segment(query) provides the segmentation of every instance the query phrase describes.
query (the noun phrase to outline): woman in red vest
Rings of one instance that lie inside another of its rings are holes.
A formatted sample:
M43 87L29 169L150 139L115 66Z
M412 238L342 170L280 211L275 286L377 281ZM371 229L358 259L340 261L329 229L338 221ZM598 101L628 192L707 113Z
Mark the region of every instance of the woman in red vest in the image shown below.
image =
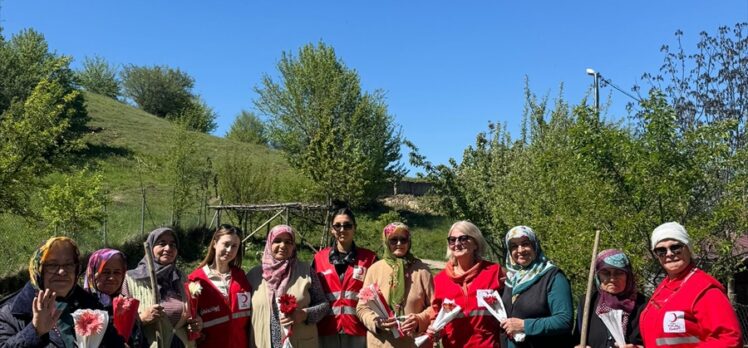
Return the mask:
M251 287L241 267L243 252L240 229L230 225L224 224L216 230L210 243L206 257L189 276L189 281L199 283L202 288L197 296L197 313L202 319L202 337L197 342L197 347L224 347L245 348L250 346Z
M484 293L500 292L503 282L503 273L500 265L483 259L487 246L486 242L480 230L473 223L466 221L458 221L452 225L448 233L447 262L445 269L434 277L435 287L434 298L432 302L433 310L438 313L444 300L451 299L462 308L462 314L450 322L440 333L442 346L446 348L458 347L463 348L483 348L500 347L500 323L486 310L477 304L477 295Z
M317 324L321 347L340 348L346 347L357 348L366 348L366 329L356 315L356 307L358 300L358 293L362 286L366 272L376 259L376 254L370 250L357 247L354 241L356 229L356 222L353 212L348 208L340 208L333 212L331 219L331 233L335 240L335 246L326 248L320 251L315 255L312 267L317 274L332 310L330 314Z
M684 227L676 222L668 222L657 227L653 232L651 238L651 247L667 275L656 289L640 317L640 329L645 347L656 347L679 348L693 347L706 348L710 347L731 348L742 347L741 330L734 310L725 294L725 289L717 280L695 266L690 249L690 238Z

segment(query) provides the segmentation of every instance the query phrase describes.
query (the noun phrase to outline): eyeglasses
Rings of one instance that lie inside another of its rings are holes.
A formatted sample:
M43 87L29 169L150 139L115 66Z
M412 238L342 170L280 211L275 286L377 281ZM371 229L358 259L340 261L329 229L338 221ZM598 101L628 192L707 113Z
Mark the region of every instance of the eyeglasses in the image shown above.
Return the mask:
M399 244L405 244L409 243L409 238L405 237L394 237L388 239L388 243L392 246L395 246Z
M43 271L48 274L55 274L59 273L59 270L62 269L67 273L72 273L76 271L77 265L76 263L67 263L63 264L53 263L43 263L42 266Z
M674 244L667 247L658 247L653 249L654 253L659 257L663 257L667 255L668 251L668 250L674 255L678 255L682 252L684 245L682 244Z
M463 235L456 237L452 236L448 237L447 240L449 245L453 245L457 242L461 243L459 244L464 244L471 240L471 237L467 235Z
M335 224L331 226L334 230L339 232L345 230L351 230L354 226L353 224L349 223L345 223L341 224Z

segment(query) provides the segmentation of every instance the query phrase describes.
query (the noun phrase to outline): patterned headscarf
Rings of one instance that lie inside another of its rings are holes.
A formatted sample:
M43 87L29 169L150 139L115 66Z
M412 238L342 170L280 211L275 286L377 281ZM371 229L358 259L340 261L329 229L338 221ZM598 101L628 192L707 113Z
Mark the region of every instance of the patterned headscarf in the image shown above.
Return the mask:
M598 291L599 297L596 313L599 315L614 309L621 309L624 313L623 323L625 328L629 315L634 309L637 294L635 278L631 266L630 261L622 251L614 249L608 249L599 253L596 258L595 267L597 273L604 268L612 268L621 270L626 273L626 284L624 290L620 293L615 295L602 290ZM597 275L595 279L599 287L601 282Z
M28 268L30 281L31 285L37 290L43 290L45 287L43 283L42 265L48 257L48 252L55 244L62 243L68 243L73 250L75 263L76 263L76 277L79 272L78 268L80 256L80 252L75 242L71 239L67 237L53 237L50 238L36 250L30 259Z
M524 226L516 226L508 231L505 237L506 255L507 278L505 284L512 288L512 294L513 298L526 290L537 281L546 273L557 266L548 260L544 254L536 235L530 227ZM509 243L511 239L521 238L526 236L532 244L536 255L535 259L528 265L524 267L514 262L511 257L510 247Z
M390 250L388 242L388 237L397 232L404 233L410 240L410 233L407 225L399 222L394 222L386 226L383 230L384 256L383 259L393 270L390 282L390 290L388 298L388 305L392 308L396 315L401 315L404 309L404 303L407 296L405 292L405 269L417 260L411 253L412 245L409 244L407 254L402 257L396 257Z
M181 294L183 290L183 286L181 282L181 273L176 266L176 261L167 265L163 265L155 261L154 256L153 267L156 277L158 290L162 299L167 297L168 293L172 292L177 294ZM141 281L149 279L146 256L144 256L135 268L127 272L128 277ZM169 227L164 227L152 230L147 238L147 242L153 247L160 236L166 233L171 233L177 245L177 249L179 249L179 240L176 232Z
M96 286L95 276L102 271L108 261L116 255L120 255L126 266L126 256L118 250L105 248L96 251L90 255L84 278L84 282L83 289L90 293L97 295L101 303L105 306L111 305L111 295L99 291ZM114 296L118 295L121 290L122 283L120 287Z
M277 260L273 257L272 248L273 240L282 234L289 234L295 246L295 231L292 227L285 225L277 225L270 230L268 234L262 258L262 276L266 283L269 290L269 299L286 292L291 272L294 267L297 260L297 251L295 247L294 248L291 256L285 260Z

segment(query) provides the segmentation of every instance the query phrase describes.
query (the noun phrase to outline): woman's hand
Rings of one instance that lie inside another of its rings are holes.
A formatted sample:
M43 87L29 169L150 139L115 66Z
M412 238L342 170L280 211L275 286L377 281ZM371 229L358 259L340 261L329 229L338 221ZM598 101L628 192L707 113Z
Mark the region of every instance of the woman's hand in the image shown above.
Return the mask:
M202 330L203 322L200 316L195 317L197 318L191 318L186 320L187 330L188 332L197 333L201 331Z
M161 305L156 304L151 306L147 308L139 314L141 320L144 325L147 325L159 319L164 315L163 308Z
M290 326L299 323L303 323L306 319L308 315L306 311L302 309L297 309L289 316L282 315L278 322L283 326Z
M397 323L396 318L392 317L391 318L383 319L378 317L375 322L377 328L382 329L386 329L388 330L392 328L397 326Z
M524 320L516 318L510 318L501 323L501 327L505 330L507 334L511 335L515 335L515 334L524 332Z
M32 301L32 324L36 331L37 335L41 336L48 333L56 324L62 313L62 311L57 310L56 301L56 293L49 289L38 292L37 296Z
M406 335L410 335L415 332L418 328L418 324L416 315L411 313L407 316L403 322L402 322L400 327L404 334Z

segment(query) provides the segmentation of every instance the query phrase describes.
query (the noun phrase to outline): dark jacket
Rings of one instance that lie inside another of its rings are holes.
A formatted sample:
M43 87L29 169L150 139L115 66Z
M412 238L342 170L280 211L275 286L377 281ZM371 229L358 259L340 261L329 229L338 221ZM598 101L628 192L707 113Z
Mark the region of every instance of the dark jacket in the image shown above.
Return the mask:
M0 348L13 347L65 347L63 340L59 333L53 330L46 334L38 336L32 324L32 302L37 292L28 282L19 293L5 302L0 309ZM58 301L65 302L70 313L78 309L103 309L97 298L86 292L80 287L76 285L69 296ZM101 347L113 348L124 347L123 341L114 328L110 320L102 342Z
M598 291L593 291L591 297L590 319L588 328L587 345L593 348L604 348L615 347L615 343L607 328L600 318L595 313L595 309L598 304ZM639 345L643 345L643 343L639 328L639 317L647 302L647 298L638 292L633 311L629 317L625 335L626 343ZM579 302L578 316L574 331L575 342L579 343L581 334L580 333L584 307L584 297Z

